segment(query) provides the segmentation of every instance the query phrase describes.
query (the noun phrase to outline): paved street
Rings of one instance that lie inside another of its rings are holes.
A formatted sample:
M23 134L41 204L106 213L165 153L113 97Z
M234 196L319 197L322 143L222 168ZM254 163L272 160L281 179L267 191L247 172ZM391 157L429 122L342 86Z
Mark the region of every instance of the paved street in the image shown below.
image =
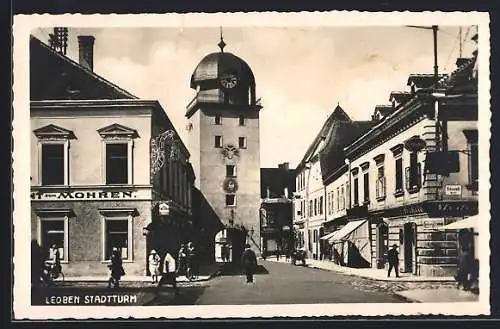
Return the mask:
M260 273L256 275L256 282L252 285L244 285L245 277L241 274L233 272L215 278L205 284L195 287L187 287L181 290L181 297L173 303L178 304L205 305L222 304L249 304L342 303L365 303L369 302L378 303L408 302L405 298L398 296L393 292L406 289L404 284L394 283L382 283L375 281L323 270L260 260ZM173 302L171 292L165 290L149 305L161 305Z
M432 296L432 289L441 288L453 288L455 283L439 282L402 282L380 281L314 268L260 260L259 272L256 276L256 282L252 285L246 285L244 276L239 269L227 269L223 274L208 281L179 283L180 296L175 297L171 288L167 287L156 288L148 282L123 282L121 288L117 291L106 289L106 283L86 282L66 282L61 286L55 287L40 300L40 304L63 303L65 300L50 298L52 296L102 296L125 295L132 296L127 300L110 299L94 300L92 304L103 303L109 305L125 304L130 305L207 305L228 304L232 305L251 304L296 304L329 303L379 303L412 302L397 294L403 291L409 291L413 289L422 289ZM82 298L79 305L85 305L87 301Z

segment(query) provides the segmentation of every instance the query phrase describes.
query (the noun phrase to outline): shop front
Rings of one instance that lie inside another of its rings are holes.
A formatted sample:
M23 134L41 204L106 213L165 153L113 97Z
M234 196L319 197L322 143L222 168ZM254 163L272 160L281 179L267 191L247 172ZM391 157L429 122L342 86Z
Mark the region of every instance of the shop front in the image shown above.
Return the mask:
M152 214L150 204L151 192L149 187L132 187L128 188L110 187L75 188L33 187L31 195L31 208L32 238L36 239L48 257L50 248L55 245L59 249L64 273L69 276L107 275L109 262L112 250L116 248L120 251L123 261L125 272L129 275L144 275L146 271L146 240L143 234L143 228L151 222Z

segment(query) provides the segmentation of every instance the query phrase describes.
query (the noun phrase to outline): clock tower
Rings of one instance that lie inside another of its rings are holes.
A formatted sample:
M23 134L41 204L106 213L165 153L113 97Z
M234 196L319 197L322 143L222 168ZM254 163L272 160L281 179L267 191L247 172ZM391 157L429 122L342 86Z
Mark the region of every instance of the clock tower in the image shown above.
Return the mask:
M226 228L215 236L216 258L221 258L221 244L230 245L230 259L237 262L247 242L255 252L260 253L260 220L259 216L260 198L260 149L259 112L261 107L256 100L256 92L255 79L251 69L245 61L231 53L223 51L226 45L221 34L221 40L219 44L220 51L206 55L196 67L191 77L190 87L196 91L196 95L188 105L186 115L188 119L188 142L196 178L196 185L215 211Z

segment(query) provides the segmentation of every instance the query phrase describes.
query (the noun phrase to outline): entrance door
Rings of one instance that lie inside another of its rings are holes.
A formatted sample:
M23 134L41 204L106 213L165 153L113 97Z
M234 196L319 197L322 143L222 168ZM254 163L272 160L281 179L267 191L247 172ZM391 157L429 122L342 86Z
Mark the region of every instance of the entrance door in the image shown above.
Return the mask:
M377 238L376 243L376 265L378 269L384 269L387 260L388 244L388 226L385 224L381 224L377 227L376 238Z
M416 273L416 223L404 223L403 233L404 247L403 245L404 261L404 272L409 273Z

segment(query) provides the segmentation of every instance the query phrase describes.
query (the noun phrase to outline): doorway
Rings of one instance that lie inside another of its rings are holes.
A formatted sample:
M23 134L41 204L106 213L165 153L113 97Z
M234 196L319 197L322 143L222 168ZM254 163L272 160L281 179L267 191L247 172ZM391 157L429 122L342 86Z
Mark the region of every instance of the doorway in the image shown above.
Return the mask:
M383 223L377 226L376 237L376 266L379 270L385 268L386 260L387 262L388 242L388 228L387 224Z
M404 261L403 268L404 272L416 274L416 236L417 230L416 223L411 222L404 224L403 229L403 257Z

